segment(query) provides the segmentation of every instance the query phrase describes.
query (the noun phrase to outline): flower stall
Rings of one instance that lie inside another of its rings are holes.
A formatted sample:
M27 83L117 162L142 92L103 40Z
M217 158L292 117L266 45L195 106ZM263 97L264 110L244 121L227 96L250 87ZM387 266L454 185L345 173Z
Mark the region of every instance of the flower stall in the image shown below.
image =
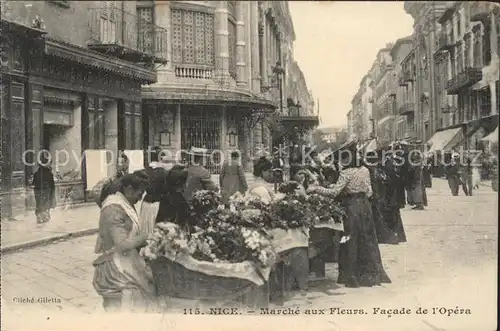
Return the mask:
M272 202L268 203L256 196L236 194L231 197L228 210L222 206L219 193L201 190L195 193L192 200L188 219L172 223L158 223L141 252L148 262L153 272L158 294L188 299L244 302L249 305L263 307L274 297L280 298L291 285L291 281L296 280L301 290L306 290L309 270L310 228L317 225L338 229L341 225L343 215L338 206L315 195L310 196L288 192L276 195Z

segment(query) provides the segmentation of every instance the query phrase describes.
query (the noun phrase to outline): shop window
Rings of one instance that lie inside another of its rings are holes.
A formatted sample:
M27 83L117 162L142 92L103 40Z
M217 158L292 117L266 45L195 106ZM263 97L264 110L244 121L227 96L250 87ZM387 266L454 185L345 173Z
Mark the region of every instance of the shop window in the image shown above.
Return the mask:
M205 65L214 66L214 18L212 14L192 11L174 9L172 12L172 62L180 64Z

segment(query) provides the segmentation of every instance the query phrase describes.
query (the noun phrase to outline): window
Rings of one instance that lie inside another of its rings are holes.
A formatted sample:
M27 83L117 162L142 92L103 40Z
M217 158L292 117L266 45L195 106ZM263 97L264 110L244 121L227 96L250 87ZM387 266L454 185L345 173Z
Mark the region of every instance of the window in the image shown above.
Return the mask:
M479 94L477 90L472 90L471 93L471 115L472 119L477 119L479 114L478 95Z
M458 13L457 18L457 39L458 41L461 37L461 17L460 13Z
M118 42L117 35L117 31L116 33L118 23L116 19L116 10L115 1L101 1L100 30L101 42L105 44L108 43L110 44Z
M482 49L481 34L481 30L479 25L476 25L473 29L473 44L474 42L473 49L473 67L478 68L478 67L482 67Z
M236 78L236 41L237 43L236 36L236 25L233 19L229 18L228 21L228 40L229 46L228 44L229 56L229 71L230 75L234 78Z
M491 92L489 87L480 90L479 93L479 103L480 117L486 117L490 115L491 113Z
M464 36L464 63L466 68L471 67L470 56L471 38L470 32Z
M154 40L153 17L153 7L137 7L138 25L138 49L146 53L152 53L155 51L154 44Z
M105 114L103 104L103 100L98 98L92 97L88 97L88 117L89 123L88 128L89 146L88 144L89 149L105 149Z
M210 66L214 66L214 19L212 14L192 11L180 10L172 10L172 62L180 64L205 65Z
M456 51L457 57L456 62L457 60L457 74L463 72L464 67L463 54L464 56L463 46L464 46L462 42L459 42L456 47Z
M138 150L143 148L142 143L142 117L141 104L137 103L125 102L125 118L124 129L125 145L125 149Z
M491 24L486 24L483 29L483 65L486 66L490 64L491 60L491 42L490 38L491 32Z

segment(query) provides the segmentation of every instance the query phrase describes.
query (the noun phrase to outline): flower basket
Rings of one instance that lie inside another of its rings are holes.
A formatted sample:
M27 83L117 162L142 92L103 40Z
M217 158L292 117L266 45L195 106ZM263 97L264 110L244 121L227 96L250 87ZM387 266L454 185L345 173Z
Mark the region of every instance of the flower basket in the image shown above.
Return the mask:
M230 300L235 300L243 296L247 296L253 292L258 291L266 291L268 278L270 273L270 268L264 269L258 269L252 262L234 263L216 263L196 260L189 255L180 253L174 256L163 256L149 262L153 273L158 295L166 295L186 299L217 300L215 301Z

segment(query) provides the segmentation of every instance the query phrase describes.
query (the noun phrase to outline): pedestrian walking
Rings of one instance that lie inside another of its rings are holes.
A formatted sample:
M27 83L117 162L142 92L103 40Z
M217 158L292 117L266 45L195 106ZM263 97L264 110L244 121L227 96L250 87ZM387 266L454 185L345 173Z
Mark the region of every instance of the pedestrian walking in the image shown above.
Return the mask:
M409 171L408 176L408 185L409 183L408 192L409 199L408 203L413 206L412 210L424 210L427 205L427 199L425 186L423 180L423 166L422 159L420 153L414 153L410 157Z
M284 182L284 162L281 157L279 152L275 152L275 154L272 163L273 168L272 170L273 174L274 190L276 193L278 190L279 185Z
M209 172L205 167L205 160L207 156L207 150L199 148L193 148L188 152L189 160L189 165L187 169L188 175L185 189L184 190L184 197L188 202L192 200L193 194L197 191L201 190L218 191L217 185L212 181L211 176Z
M229 198L238 191L243 194L247 191L248 187L243 166L242 166L240 158L240 153L236 151L233 151L230 156L230 160L224 162L223 166L222 166L219 178L219 183L221 190L222 203L227 207L229 207Z
M35 204L35 213L38 224L45 223L51 220L50 209L55 207L56 200L55 199L55 183L49 159L46 155L42 154L38 162L38 170L34 173L32 185L34 186Z
M331 189L318 186L309 187L308 192L322 194L332 197L341 197L347 209L347 218L344 223L343 241L340 248L339 269L339 276L338 283L344 284L348 287L372 286L391 282L384 269L382 264L371 207L369 200L373 193L371 185L370 172L362 163L360 159L350 157L348 162L341 162L344 167L341 171L337 182ZM349 155L357 155L355 148Z
M432 188L432 175L433 165L433 161L430 156L425 159L425 163L423 165L423 181L426 188Z
M473 186L472 181L473 183L473 177L472 179L473 172L472 161L470 157L465 158L465 163L460 165L459 169L460 179L464 192L466 196L472 196Z
M461 185L463 190L466 195L468 194L467 189L464 184L461 177L460 172L460 162L458 153L452 153L450 163L446 167L446 175L451 192L453 196L459 196L459 189Z
M386 187L386 193L383 210L383 214L385 222L388 226L392 234L394 234L397 243L401 243L407 241L400 210L401 204L399 193L399 189L401 181L401 166L398 165L395 158L391 155L384 163L384 172L387 176Z

